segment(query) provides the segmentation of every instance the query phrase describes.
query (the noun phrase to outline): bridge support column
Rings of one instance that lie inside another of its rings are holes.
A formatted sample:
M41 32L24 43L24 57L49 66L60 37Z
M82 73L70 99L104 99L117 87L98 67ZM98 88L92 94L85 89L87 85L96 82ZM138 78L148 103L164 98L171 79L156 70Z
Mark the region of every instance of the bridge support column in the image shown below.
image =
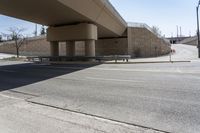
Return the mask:
M66 41L66 56L70 56L71 57L76 55L75 50L75 41Z
M52 44L56 43L53 41L69 41L67 42L66 43L66 55L69 56L74 56L75 54L75 44L73 40L81 41L85 41L85 56L94 57L95 57L95 40L99 39L98 38L97 31L97 26L93 24L84 23L80 23L80 24L73 25L69 25L56 27L49 27L47 30L47 40L51 42ZM52 55L58 55L58 53L56 53L56 46L52 45Z
M86 40L85 43L85 56L91 57L95 57L95 40Z
M51 41L50 44L50 55L53 56L59 56L59 42L57 41Z

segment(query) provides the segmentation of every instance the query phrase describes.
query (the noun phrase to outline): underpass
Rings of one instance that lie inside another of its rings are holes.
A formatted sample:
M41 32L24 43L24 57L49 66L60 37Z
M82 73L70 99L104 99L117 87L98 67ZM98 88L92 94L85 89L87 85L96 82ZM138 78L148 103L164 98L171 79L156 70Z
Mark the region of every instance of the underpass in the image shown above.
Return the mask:
M200 72L199 70L200 62L189 62L169 64L111 64L81 64L54 65L36 64L20 62L0 61L0 113L0 122L1 128L5 133L9 132L34 132L63 132L67 130L70 132L100 132L175 132L186 133L190 132L197 133L200 131L199 81ZM47 39L50 43L51 56L59 56L59 41L66 42L66 56L75 56L75 41L85 41L85 56L95 56L95 41L100 38L114 37L122 37L126 28L126 23L115 10L107 1L89 0L82 1L78 0L69 1L63 0L50 0L37 1L33 0L27 1L26 0L14 1L6 0L0 0L0 11L2 14L50 26L48 30ZM196 59L194 52L194 47L179 45L174 45L176 53L172 55L172 60L190 61ZM134 61L156 61L169 60L169 56L145 59L139 59ZM154 41L161 42L160 38L154 36ZM149 36L150 31L145 29ZM162 41L164 46L169 47Z
M9 64L11 62L1 61L0 72L0 88L4 96L12 97L21 99L27 103L46 108L65 111L85 115L93 119L97 118L128 126L134 127L135 128L126 132L133 132L136 127L139 128L141 132L146 132L150 130L155 131L186 133L191 132L198 133L200 129L200 120L199 116L200 108L200 100L199 81L200 72L199 70L200 62L169 63L143 64L99 64L95 65L81 64L55 65L26 64L18 62L19 63ZM0 116L4 115L6 111L0 115ZM89 124L91 130L93 126ZM57 117L57 114L53 116Z

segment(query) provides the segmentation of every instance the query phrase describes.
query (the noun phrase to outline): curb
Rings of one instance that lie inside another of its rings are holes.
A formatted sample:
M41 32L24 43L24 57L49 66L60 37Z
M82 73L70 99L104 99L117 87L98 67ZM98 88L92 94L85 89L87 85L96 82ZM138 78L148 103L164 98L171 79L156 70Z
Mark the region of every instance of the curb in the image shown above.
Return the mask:
M58 65L77 64L94 65L107 64L151 64L166 63L182 63L193 62L191 61L170 61L172 62L168 61L151 61L149 62L44 62L40 63L36 62L33 63L43 64L47 64Z
M190 62L192 61L170 61L172 62L168 61L153 61L151 62L105 62L102 64L148 64L155 63L153 64L160 63L183 63L186 62L184 63Z

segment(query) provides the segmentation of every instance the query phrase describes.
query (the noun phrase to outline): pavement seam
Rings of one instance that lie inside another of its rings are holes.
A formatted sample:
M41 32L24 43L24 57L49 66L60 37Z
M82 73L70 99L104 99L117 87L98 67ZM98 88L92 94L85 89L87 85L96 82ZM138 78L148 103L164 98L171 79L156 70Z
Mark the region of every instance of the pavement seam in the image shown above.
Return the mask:
M39 95L29 94L31 93L22 92L14 90L9 90L9 92L21 94L35 97L41 97Z
M86 115L87 116L94 117L96 118L105 120L114 122L123 124L131 126L133 126L149 130L152 130L157 132L168 133L172 133L170 132L161 130L150 127L148 127L144 126L131 123L121 121L117 120L104 117L96 115L86 113L72 110L59 107L51 105L40 103L32 101L29 101L28 99L24 101L26 101L26 102L34 104L48 107L60 110L72 112L78 114Z
M42 115L48 118L50 118L63 122L69 123L73 125L77 125L85 128L89 128L95 130L99 132L105 133L109 133L108 132L94 128L90 127L91 126L87 126L80 124L79 124L72 122L60 119L59 118L51 117L47 115L39 113L36 113ZM43 106L45 105L40 105ZM33 102L32 104L34 104ZM54 109L56 109L55 107ZM65 111L64 109L63 111ZM46 107L47 107L47 106L46 105ZM51 108L52 108L52 107L51 106Z

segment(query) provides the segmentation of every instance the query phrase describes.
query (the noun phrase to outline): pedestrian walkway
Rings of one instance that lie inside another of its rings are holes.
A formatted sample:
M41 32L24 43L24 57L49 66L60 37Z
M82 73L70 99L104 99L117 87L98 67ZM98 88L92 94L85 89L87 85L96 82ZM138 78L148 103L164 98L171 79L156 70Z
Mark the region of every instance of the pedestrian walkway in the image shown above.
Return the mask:
M198 61L198 50L196 46L187 45L183 44L175 44L173 45L172 46L172 50L173 48L176 52L172 54L171 53L171 58L170 55L170 54L162 56L149 58L141 58L133 59L129 60L129 63L155 63L170 62L170 60L174 62L186 62L195 60ZM113 62L115 61L111 61L111 63Z

